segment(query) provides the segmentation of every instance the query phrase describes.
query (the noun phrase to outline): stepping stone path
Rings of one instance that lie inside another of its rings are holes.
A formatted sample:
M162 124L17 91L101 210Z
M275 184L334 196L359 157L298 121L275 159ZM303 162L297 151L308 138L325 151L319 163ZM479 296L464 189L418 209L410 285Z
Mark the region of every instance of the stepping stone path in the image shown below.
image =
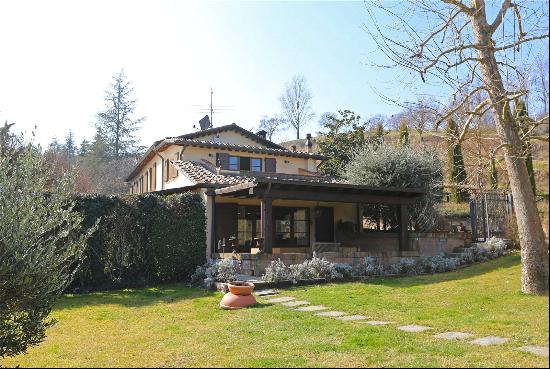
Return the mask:
M338 320L345 321L357 321L367 319L367 317L362 315L346 315L346 313L341 311L322 311L328 309L327 307L320 305L311 306L309 302L304 300L298 301L293 297L284 296L266 300L270 303L282 303L283 306L294 308L295 311L306 312L319 312L314 315L324 317L332 317ZM469 343L484 346L504 344L510 340L508 338L493 336L488 336L469 341ZM516 350L540 356L549 357L549 347L528 345L522 347L516 348ZM433 335L437 338L449 340L458 340L470 338L472 334L464 332L452 332L452 331ZM432 329L431 327L416 325L404 325L396 328L402 331L416 333ZM275 290L260 290L255 292L256 295L262 297L269 297L280 293ZM379 325L388 325L396 322L391 321L382 321L372 320L365 323L376 326Z
M324 311L326 312L321 312L314 315L320 316L327 317L338 317L346 315L346 313L338 311Z
M293 310L297 311L308 312L326 310L327 308L328 307L320 306L303 306L305 307L300 307L296 309Z
M548 357L549 355L549 348L547 347L539 346L535 346L527 345L529 346L524 346L517 349L517 350L529 353L540 356Z
M478 338L478 339L471 341L470 342L470 343L482 346L486 346L493 345L502 344L510 340L507 338L500 337L494 336L488 336L486 337Z
M371 325L386 325L394 323L395 322L387 321L368 321L367 323Z
M296 307L304 305L307 305L311 304L307 301L291 301L289 302L283 303L282 305L289 307Z
M293 297L278 297L280 298L276 298L268 300L267 301L267 302L272 303L279 303L288 302L296 299Z
M279 292L274 290L260 290L255 292L255 294L258 296L268 296L275 295L279 294Z
M396 329L407 332L412 332L416 333L417 332L421 332L432 329L429 327L417 325L408 325L404 326L401 326Z
M449 340L460 339L464 339L472 337L473 335L469 333L459 332L446 332L435 335L434 337Z
M336 319L343 321L354 321L367 319L367 317L360 315L351 315L349 316L345 316L337 317Z

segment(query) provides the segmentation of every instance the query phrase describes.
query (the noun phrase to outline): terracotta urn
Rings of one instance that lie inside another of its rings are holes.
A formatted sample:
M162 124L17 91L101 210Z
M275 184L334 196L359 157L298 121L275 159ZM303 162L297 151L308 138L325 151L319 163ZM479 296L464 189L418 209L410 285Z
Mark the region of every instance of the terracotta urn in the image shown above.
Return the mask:
M250 282L244 282L236 281L228 283L229 292L225 294L220 303L220 308L231 310L245 308L254 305L256 302L256 298L251 294L254 288L254 284Z

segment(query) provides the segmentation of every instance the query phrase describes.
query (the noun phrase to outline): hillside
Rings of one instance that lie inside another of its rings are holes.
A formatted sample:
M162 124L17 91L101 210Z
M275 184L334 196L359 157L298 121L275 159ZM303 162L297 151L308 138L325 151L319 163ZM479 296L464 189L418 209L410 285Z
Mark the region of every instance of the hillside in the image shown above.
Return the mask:
M498 140L496 137L496 132L493 130L483 132L484 139L479 140L476 136L477 131L472 131L462 147L466 168L470 181L469 185L476 188L485 187L488 175L488 167L490 152L498 146ZM535 141L533 144L533 152L534 164L537 187L537 192L542 195L547 195L549 191L549 145L547 142ZM441 131L429 131L423 132L421 142L419 134L415 131L411 130L410 137L411 144L414 148L419 149L423 147L434 149L438 152L441 159L445 162L447 147ZM502 155L497 155L497 165L499 188L504 189L508 189L508 184L507 175ZM284 147L290 148L295 144L298 151L305 151L305 139L300 140L293 140L280 143ZM391 130L385 137L387 144L397 144L399 133ZM319 137L313 137L313 151L317 153L319 149L318 144Z

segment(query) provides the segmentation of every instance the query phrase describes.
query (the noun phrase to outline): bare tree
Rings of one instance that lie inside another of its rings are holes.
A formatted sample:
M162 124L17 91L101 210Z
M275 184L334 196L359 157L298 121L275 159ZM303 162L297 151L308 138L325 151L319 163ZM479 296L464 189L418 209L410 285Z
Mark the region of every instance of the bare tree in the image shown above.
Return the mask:
M498 149L503 151L513 196L522 254L522 290L527 293L547 294L549 282L548 248L545 243L543 230L530 184L522 148L524 140L542 139L547 141L549 137L535 137L531 129L521 134L511 112L510 102L527 93L512 84L506 76L520 72L515 64L515 54L525 43L548 39L548 4L528 3L531 8L504 0L493 10L497 14L491 22L488 18L485 0L471 0L470 4L457 0L417 0L402 4L384 5L374 2L366 2L371 21L367 29L381 50L393 63L393 67L400 66L413 70L426 85L454 91L453 96L458 99L449 110L441 113L441 120L451 117L477 95L486 97L468 112L468 116L458 136L464 138L473 120L487 112L491 112L500 142ZM391 24L381 24L378 17L380 13L392 20ZM403 35L404 39L399 39L397 35ZM533 127L540 123L534 122Z
M291 82L286 87L285 92L279 97L282 109L282 114L287 123L291 125L296 131L296 138L300 139L300 129L310 121L314 116L310 102L312 96L307 84L305 77L301 75L298 75L293 77Z
M280 118L280 117L276 115L272 117L264 116L262 117L259 123L259 129L266 131L267 140L272 141L274 135L285 127L285 123L284 119Z
M534 99L539 107L539 110L535 113L540 113L543 117L548 116L549 112L549 62L548 55L545 55L538 58L531 72L532 80L532 91L534 94Z

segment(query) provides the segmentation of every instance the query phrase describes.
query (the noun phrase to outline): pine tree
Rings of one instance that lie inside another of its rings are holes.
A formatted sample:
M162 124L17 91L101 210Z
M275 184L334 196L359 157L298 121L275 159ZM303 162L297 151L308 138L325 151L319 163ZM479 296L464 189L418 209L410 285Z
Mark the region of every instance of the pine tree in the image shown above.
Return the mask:
M66 159L69 164L69 166L72 166L75 157L77 152L77 148L74 141L74 135L71 129L67 135L66 134L65 141L62 147L62 151L65 153Z
M458 128L455 122L451 119L449 119L446 126L446 132L448 144L448 181L450 185L450 201L457 203L466 201L468 196L466 191L460 188L460 186L465 185L467 177L460 143L457 142L458 134Z
M528 114L527 108L525 102L519 99L515 99L515 109L514 116L516 124L522 136L526 134L529 126L532 121ZM535 176L533 164L532 148L531 144L529 140L525 140L523 143L523 150L525 158L527 169L528 174L531 186L534 194L537 193Z
M404 121L400 123L399 131L400 133L399 142L399 146L401 147L408 146L409 144L409 132L407 124Z
M136 147L137 141L134 135L139 128L139 126L145 119L144 117L136 118L133 117L136 105L136 101L133 97L133 89L128 81L123 71L115 75L109 89L106 91L105 100L105 109L97 115L96 130L104 139L108 146L108 153L114 157L117 158L123 155L134 153L142 149Z

